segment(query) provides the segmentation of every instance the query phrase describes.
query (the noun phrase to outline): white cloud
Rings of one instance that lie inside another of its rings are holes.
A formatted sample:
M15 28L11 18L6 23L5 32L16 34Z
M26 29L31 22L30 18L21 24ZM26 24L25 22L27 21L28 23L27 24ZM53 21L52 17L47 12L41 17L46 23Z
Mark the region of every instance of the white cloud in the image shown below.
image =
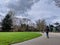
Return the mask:
M40 0L0 0L0 11L1 15L2 15L6 16L3 14L6 14L7 13L9 9L11 9L15 11L16 11L17 15L21 15L25 16L26 15L27 17L27 13L26 12L31 9L32 5ZM29 16L28 15L28 17L29 17Z
M2 9L2 11L0 11L0 12L6 12L7 9L14 9L12 10L16 11L16 13L23 14L29 10L30 10L33 4L39 1L40 0L0 0L0 9ZM5 11L4 10L5 8Z
M12 9L16 11L16 13L18 13L18 15L23 15L23 16L26 15L26 17L31 18L33 20L41 19L43 18L46 19L46 21L48 21L48 23L52 23L57 21L60 22L59 20L60 20L60 8L59 7L55 6L55 2L53 0L40 0L40 1L39 0L25 0L25 1L24 0L0 0L0 13L4 15L9 9ZM36 2L38 2L37 4ZM39 1L39 2L38 1ZM24 13L25 13L25 14ZM27 14L28 13L28 14ZM24 14L24 15L23 14ZM29 15L28 15L29 14Z
M55 22L57 21L60 20L60 13L59 12L60 12L60 8L57 7L55 4L55 2L53 0L40 0L38 3L35 4L32 8L31 11L28 12L32 16L34 17L33 20L37 20L37 19L46 19L48 21L47 23L52 23L52 21ZM55 20L57 20L55 21ZM59 17L59 18L58 17ZM56 18L56 19L55 19ZM60 22L60 21L59 21Z

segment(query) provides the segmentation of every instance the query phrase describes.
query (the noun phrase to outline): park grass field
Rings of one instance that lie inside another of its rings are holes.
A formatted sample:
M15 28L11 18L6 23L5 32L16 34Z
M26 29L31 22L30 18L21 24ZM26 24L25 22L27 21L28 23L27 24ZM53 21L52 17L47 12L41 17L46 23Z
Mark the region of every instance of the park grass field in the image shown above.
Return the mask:
M42 36L42 35L36 32L0 32L0 45L9 45L15 43L21 42L32 39L37 37Z

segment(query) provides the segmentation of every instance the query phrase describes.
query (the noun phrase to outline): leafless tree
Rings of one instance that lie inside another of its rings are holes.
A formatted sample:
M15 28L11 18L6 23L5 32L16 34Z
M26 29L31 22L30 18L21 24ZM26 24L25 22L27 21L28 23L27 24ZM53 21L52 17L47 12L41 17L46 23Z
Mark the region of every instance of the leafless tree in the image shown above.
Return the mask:
M44 19L42 20L39 19L36 23L37 27L37 30L42 31L44 31L46 26L46 23Z

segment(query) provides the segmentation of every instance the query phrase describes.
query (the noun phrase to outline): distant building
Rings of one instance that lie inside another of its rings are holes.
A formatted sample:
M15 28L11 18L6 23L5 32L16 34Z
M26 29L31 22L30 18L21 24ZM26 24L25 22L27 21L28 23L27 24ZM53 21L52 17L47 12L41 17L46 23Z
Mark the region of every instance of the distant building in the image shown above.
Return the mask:
M57 26L56 27L57 31L60 32L60 25L59 25Z

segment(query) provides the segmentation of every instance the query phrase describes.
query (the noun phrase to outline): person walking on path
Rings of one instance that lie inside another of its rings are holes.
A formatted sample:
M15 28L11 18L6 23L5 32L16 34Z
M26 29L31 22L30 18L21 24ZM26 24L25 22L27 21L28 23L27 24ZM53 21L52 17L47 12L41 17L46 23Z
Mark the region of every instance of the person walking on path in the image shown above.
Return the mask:
M46 35L48 39L49 37L49 27L47 25L46 30Z

